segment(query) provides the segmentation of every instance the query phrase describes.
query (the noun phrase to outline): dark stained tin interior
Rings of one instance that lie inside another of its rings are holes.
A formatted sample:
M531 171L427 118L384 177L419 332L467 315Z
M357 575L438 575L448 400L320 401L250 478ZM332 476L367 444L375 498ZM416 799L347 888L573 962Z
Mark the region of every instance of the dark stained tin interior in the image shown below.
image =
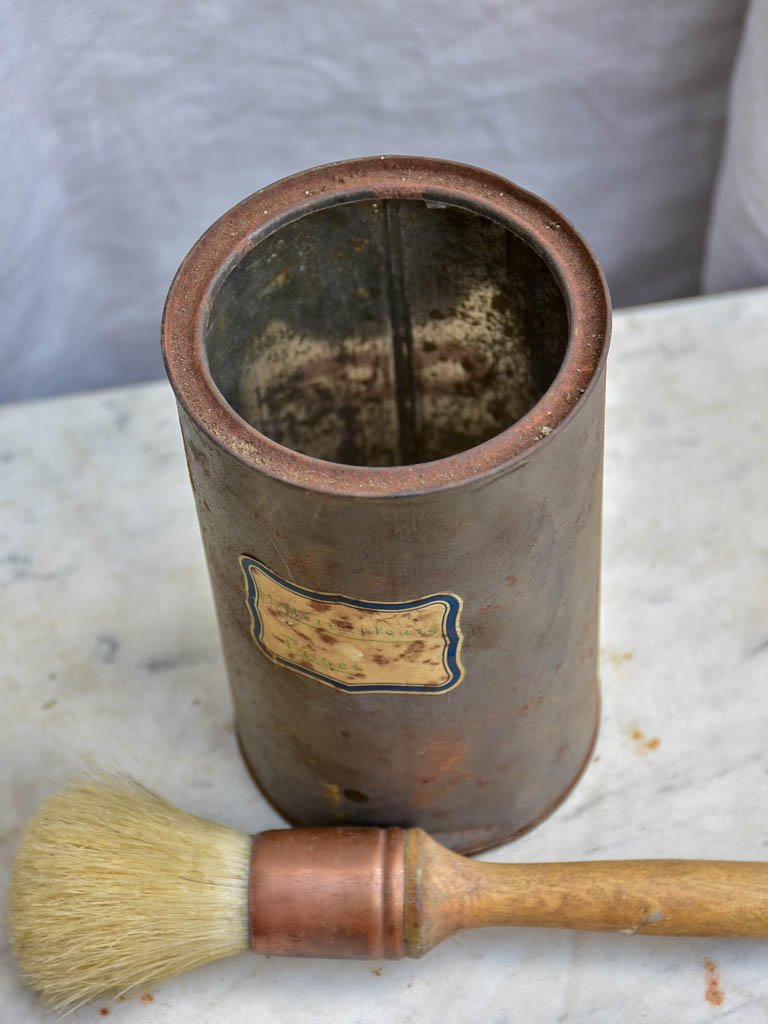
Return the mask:
M278 228L248 251L229 273L216 294L205 333L205 348L212 378L225 399L246 422L277 443L317 459L359 466L397 466L445 458L489 440L525 415L549 388L562 362L568 339L568 314L560 287L542 257L521 237L489 217L453 205L414 199L384 199L339 203L297 218Z
M163 355L180 405L203 432L245 464L292 484L326 493L390 496L450 487L506 469L538 447L587 399L606 361L611 312L606 285L596 260L574 227L546 202L495 174L465 165L420 156L366 157L303 171L254 193L211 226L186 257L169 292L163 320Z

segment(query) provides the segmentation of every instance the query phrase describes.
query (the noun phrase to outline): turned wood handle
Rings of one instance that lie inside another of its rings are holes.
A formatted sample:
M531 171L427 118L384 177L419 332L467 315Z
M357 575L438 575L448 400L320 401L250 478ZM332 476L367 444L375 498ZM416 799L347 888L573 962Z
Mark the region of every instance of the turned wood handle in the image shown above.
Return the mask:
M468 928L505 925L531 926L668 935L743 937L768 936L768 863L683 860L608 861L556 864L500 864L472 861L446 850L418 829L407 832L405 859L405 940L407 956L420 956L449 935Z

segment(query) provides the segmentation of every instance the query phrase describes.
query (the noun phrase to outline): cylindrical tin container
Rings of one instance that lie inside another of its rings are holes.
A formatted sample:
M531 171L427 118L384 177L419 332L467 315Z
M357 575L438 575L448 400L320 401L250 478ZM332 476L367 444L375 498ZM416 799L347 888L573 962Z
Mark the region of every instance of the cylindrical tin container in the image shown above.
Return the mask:
M310 169L257 192L218 220L188 254L170 290L163 325L163 353L176 396L218 614L243 755L264 793L291 822L306 825L341 823L422 826L456 850L473 851L521 834L553 810L576 782L590 755L598 722L597 639L605 364L610 316L606 286L595 259L573 227L545 202L486 171L435 159L381 156Z

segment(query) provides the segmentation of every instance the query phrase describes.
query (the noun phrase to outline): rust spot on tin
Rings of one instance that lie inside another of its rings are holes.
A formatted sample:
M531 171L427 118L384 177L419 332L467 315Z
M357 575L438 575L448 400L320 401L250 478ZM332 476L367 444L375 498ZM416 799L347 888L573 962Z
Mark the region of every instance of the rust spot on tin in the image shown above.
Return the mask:
M334 645L338 642L336 638L330 634L323 632L318 631L318 637L322 643L324 643L327 645Z
M381 976L382 974L383 968L379 967L375 968L371 968L371 974L372 974L376 976Z
M327 612L327 606L325 603L315 600L310 600L309 603L311 608L316 611L321 612Z
M110 1011L108 1007L102 1007L99 1012L101 1016L106 1016L110 1014Z
M286 266L268 282L262 291L262 296L284 285L288 276L289 268Z
M424 745L419 752L419 764L422 770L419 776L419 786L411 798L412 804L417 807L424 807L442 798L463 780L472 777L472 773L465 761L465 746L463 738L445 737L436 737Z
M141 1001L146 1004L155 1001L151 992L146 992L141 995Z
M725 1000L725 995L720 986L718 974L718 966L711 958L705 957L704 962L706 974L706 983L705 999L713 1006L721 1006Z
M386 658L383 654L378 653L374 654L372 660L377 664L381 666L388 664L390 659Z
M345 813L344 802L340 786L335 783L324 783L323 786L328 804L329 804L332 816L337 822L343 822L345 819Z
M525 704L514 709L510 713L510 717L516 717L539 709L548 702L554 702L557 698L551 694L547 695L540 694L528 699Z

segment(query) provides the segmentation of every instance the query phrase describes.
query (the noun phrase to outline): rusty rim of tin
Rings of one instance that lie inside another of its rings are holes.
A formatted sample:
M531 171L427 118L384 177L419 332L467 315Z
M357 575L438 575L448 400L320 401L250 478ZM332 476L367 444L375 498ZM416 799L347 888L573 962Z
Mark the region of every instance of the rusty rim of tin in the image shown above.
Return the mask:
M246 465L286 482L326 493L386 497L444 489L514 468L541 446L551 443L564 423L586 402L603 369L610 335L610 301L604 276L591 250L573 226L550 204L499 176L475 167L441 159L409 156L367 157L319 166L283 179L249 196L218 219L188 253L175 276L166 301L162 327L162 349L168 375L180 405L195 424L217 444ZM216 294L230 272L249 251L287 223L339 203L395 198L441 202L476 212L504 226L528 242L543 259L559 286L568 311L569 333L563 362L549 388L525 415L492 438L456 454L429 462L385 467L367 467L330 462L295 451L269 438L242 418L227 402L210 375L204 341L209 314Z

